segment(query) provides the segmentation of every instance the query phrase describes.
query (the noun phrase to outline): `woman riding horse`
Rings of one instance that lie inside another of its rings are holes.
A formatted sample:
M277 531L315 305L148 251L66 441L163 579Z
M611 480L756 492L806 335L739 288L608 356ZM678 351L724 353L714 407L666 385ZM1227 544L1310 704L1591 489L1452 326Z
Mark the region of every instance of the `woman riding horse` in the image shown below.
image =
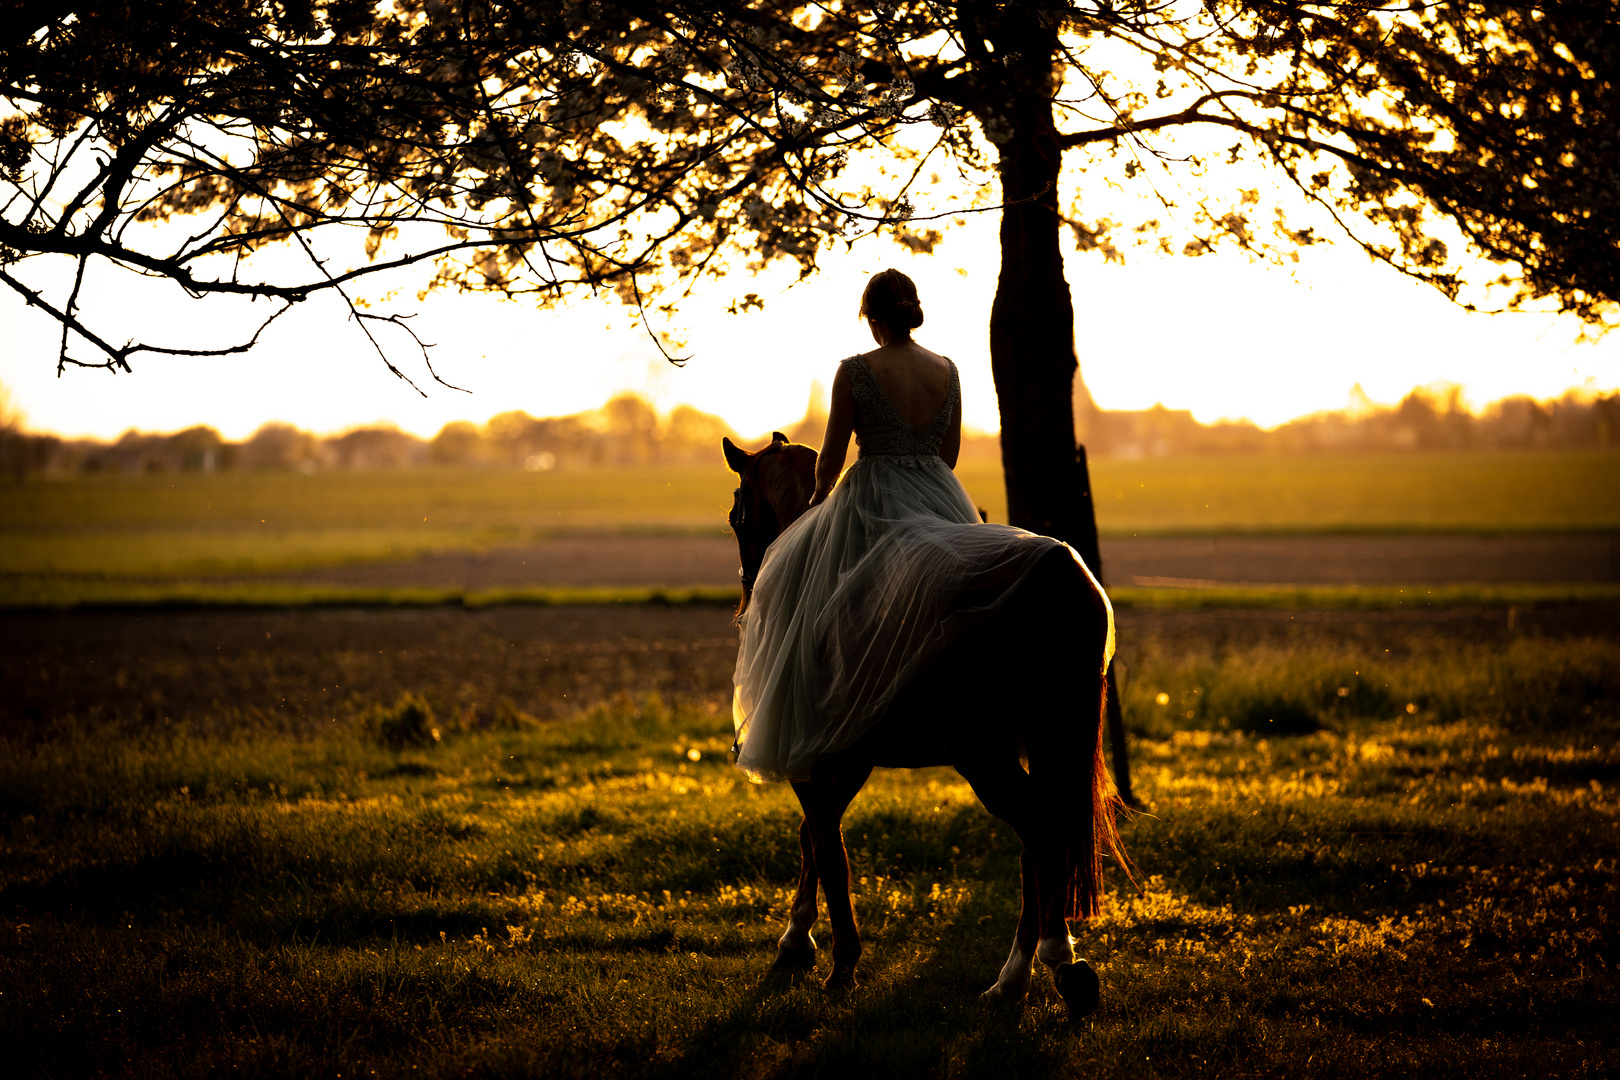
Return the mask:
M1084 1014L1097 1003L1096 974L1073 954L1066 919L1094 915L1101 893L1100 848L1123 859L1114 825L1116 800L1102 764L1100 741L1105 669L1113 647L1112 612L1099 585L1072 550L1055 539L983 522L953 471L960 444L960 382L953 362L913 342L910 332L924 321L914 284L900 272L887 269L870 280L860 305L878 349L843 361L833 383L831 409L821 453L789 443L781 434L756 455L724 442L728 463L742 477L731 519L740 547L744 590L734 700L739 765L755 782L789 780L801 802L804 870L777 962L785 966L813 966L817 882L825 892L834 934L832 984L851 981L860 951L840 825L843 812L874 767L955 766L992 813L1008 821L1023 841L1023 909L1012 953L989 997L1020 1001L1028 992L1033 957L1049 965L1073 1013ZM843 470L852 433L860 450L855 464Z

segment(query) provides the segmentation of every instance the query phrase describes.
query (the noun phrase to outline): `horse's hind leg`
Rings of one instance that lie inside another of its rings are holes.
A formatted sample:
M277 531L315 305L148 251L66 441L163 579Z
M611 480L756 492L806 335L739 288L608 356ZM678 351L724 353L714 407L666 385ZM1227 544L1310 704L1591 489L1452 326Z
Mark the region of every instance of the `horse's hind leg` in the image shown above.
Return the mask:
M778 952L773 966L779 969L792 971L813 969L815 964L815 944L811 931L818 917L818 879L809 817L801 819L799 833L801 856L801 869L797 891L790 910L788 925L778 943Z
M977 761L956 766L991 814L1009 824L1021 840L1021 910L1014 942L996 983L981 996L992 1002L1022 1002L1031 986L1033 962L1039 951L1044 961L1049 911L1040 883L1043 877L1052 881L1055 862L1061 870L1061 848L1054 843L1039 814L1031 779L1010 755L988 766ZM1064 945L1068 940L1064 923Z
M1063 834L1053 824L1055 811L1040 800L1036 783L1016 764L1010 761L987 768L979 765L958 768L991 813L1011 825L1021 840L1021 912L1013 946L995 984L981 996L990 1002L1023 1002L1031 986L1033 960L1038 959L1052 970L1055 985L1068 1006L1072 1018L1085 1016L1096 1008L1100 995L1100 981L1090 965L1075 957L1066 917L1067 896Z
M1032 963L1037 948L1039 926L1036 899L1038 891L1033 857L1026 846L1020 857L1021 879L1021 910L1013 944L995 984L980 996L988 1002L1012 1004L1022 1002L1027 996L1032 982Z

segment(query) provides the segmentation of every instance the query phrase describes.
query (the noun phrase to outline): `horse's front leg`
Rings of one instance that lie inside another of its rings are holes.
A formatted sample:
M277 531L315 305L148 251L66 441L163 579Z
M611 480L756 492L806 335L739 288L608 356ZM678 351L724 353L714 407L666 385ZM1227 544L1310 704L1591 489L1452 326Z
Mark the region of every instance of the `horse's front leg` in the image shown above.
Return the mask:
M870 765L839 768L818 766L810 781L794 782L809 829L816 873L826 900L833 936L833 969L826 982L827 987L847 986L853 983L855 970L862 950L849 883L848 858L841 831L841 821L844 811L872 771Z
M807 816L801 820L799 832L801 855L801 869L797 891L790 910L788 924L778 943L778 950L774 965L777 969L793 971L814 969L816 945L811 932L818 917L818 881L810 822Z

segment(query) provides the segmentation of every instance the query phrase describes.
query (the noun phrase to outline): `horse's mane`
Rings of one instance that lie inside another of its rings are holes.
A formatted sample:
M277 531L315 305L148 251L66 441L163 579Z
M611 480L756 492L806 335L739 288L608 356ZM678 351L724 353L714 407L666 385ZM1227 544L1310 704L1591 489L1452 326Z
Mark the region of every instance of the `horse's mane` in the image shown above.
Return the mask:
M815 485L814 474L818 455L816 450L806 445L774 441L762 454L768 456L756 473L761 495L770 503L777 516L780 526L784 530L806 510Z

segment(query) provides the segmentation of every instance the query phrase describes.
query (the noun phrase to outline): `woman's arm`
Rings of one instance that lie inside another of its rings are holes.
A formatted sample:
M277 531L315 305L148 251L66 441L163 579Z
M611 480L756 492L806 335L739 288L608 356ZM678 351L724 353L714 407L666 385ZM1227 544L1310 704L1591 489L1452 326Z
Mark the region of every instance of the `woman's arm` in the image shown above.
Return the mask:
M953 471L959 458L961 442L961 408L960 395L958 395L947 430L942 440L938 454Z
M850 378L844 366L840 365L832 385L830 410L823 442L818 456L815 473L815 489L809 506L817 506L828 497L843 469L853 428L854 406Z

